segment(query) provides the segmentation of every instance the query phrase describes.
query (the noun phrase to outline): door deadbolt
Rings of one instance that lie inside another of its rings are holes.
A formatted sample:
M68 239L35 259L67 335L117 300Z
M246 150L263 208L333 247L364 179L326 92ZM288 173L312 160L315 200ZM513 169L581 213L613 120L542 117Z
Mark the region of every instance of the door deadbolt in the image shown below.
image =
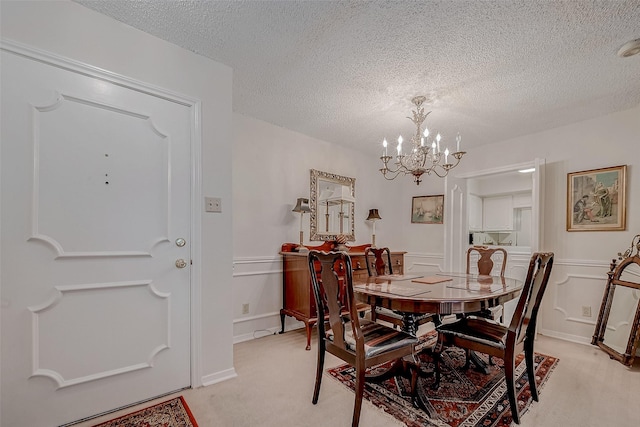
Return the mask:
M179 247L181 247L185 246L186 242L186 240L182 238L178 238L177 240L176 238L175 244Z

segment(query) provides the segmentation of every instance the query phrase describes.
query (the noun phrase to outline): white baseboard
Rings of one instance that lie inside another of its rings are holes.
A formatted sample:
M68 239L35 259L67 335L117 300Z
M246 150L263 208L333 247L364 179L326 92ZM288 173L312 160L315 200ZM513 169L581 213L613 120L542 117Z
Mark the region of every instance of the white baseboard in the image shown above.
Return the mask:
M254 331L250 333L238 335L233 337L233 343L236 344L242 342L248 341L266 336L271 335L277 334L281 329L280 327L273 327L271 328L263 329Z
M208 386L224 381L237 377L237 374L234 368L230 368L230 369L218 372L219 373L210 374L202 377L202 386Z
M559 332L550 330L542 329L538 329L538 333L542 335L563 340L579 344L587 345L591 345L591 337L586 337L569 334Z

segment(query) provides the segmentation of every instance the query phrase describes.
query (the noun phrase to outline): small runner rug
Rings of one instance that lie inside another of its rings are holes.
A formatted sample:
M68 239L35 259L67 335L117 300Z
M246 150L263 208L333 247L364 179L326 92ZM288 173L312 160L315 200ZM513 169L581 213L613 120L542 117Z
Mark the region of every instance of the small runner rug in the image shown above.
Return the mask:
M442 354L440 387L436 390L431 387L434 381L433 376L420 379L418 383L418 393L430 403L436 415L430 418L426 412L413 406L410 395L410 384L408 379L397 377L378 384L366 382L365 386L364 397L376 406L410 427L506 427L512 425L512 419L503 372L503 361L498 358L492 358L494 365L489 365L490 371L488 375L475 371L473 364L466 370L462 369L465 362L465 352L461 349L452 347L446 349ZM523 354L516 359L516 391L520 414L524 414L532 402ZM539 393L542 385L546 382L559 360L553 357L535 353L535 368L536 382ZM351 389L355 390L355 368L345 364L327 371L330 375ZM422 367L433 368L433 360L429 352L421 352L420 357ZM430 346L435 342L436 336L433 332L421 337L421 346ZM388 368L389 363L372 368L372 372ZM489 358L483 354L478 354L487 363ZM540 400L544 399L544 395L540 393Z
M94 427L199 427L183 397L179 397L145 408L124 416L97 425Z

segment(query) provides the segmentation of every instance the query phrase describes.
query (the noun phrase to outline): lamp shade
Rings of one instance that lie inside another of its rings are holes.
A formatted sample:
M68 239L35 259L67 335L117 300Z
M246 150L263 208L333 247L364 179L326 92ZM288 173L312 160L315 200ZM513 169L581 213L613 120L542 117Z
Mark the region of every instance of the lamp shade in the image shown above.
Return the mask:
M331 204L337 204L341 202L355 202L355 199L351 193L351 188L346 185L342 185L338 190L334 190L331 194L327 199Z
M296 206L294 207L292 211L294 212L301 213L307 213L311 212L309 205L309 199L307 198L299 198L298 197Z
M368 217L365 219L371 221L380 220L381 218L378 212L378 209L371 209L370 208Z

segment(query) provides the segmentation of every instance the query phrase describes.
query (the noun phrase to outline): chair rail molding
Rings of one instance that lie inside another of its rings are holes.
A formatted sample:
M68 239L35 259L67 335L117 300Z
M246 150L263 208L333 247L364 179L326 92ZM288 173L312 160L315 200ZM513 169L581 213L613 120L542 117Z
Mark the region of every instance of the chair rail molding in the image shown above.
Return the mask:
M282 274L282 265L280 256L270 256L246 257L240 257L234 258L233 263L234 268L233 277L256 276L263 275L278 274ZM251 268L256 268L264 264L277 265L277 268L254 270ZM240 270L241 269L246 271L236 272L236 269Z
M611 260L597 260L575 259L560 259L554 263L557 265L570 266L582 267L599 268L605 268L602 278L606 281L606 272L609 271Z
M233 318L233 340L234 344L274 333L280 330L278 326L280 319L279 311L282 307L282 258L279 254L271 254L246 257L233 257ZM290 324L287 330L302 326ZM245 305L252 308L247 312L243 311Z
M405 272L417 272L426 270L431 271L436 271L440 272L444 271L442 267L444 259L444 254L440 253L430 253L408 252L405 254L404 269Z

